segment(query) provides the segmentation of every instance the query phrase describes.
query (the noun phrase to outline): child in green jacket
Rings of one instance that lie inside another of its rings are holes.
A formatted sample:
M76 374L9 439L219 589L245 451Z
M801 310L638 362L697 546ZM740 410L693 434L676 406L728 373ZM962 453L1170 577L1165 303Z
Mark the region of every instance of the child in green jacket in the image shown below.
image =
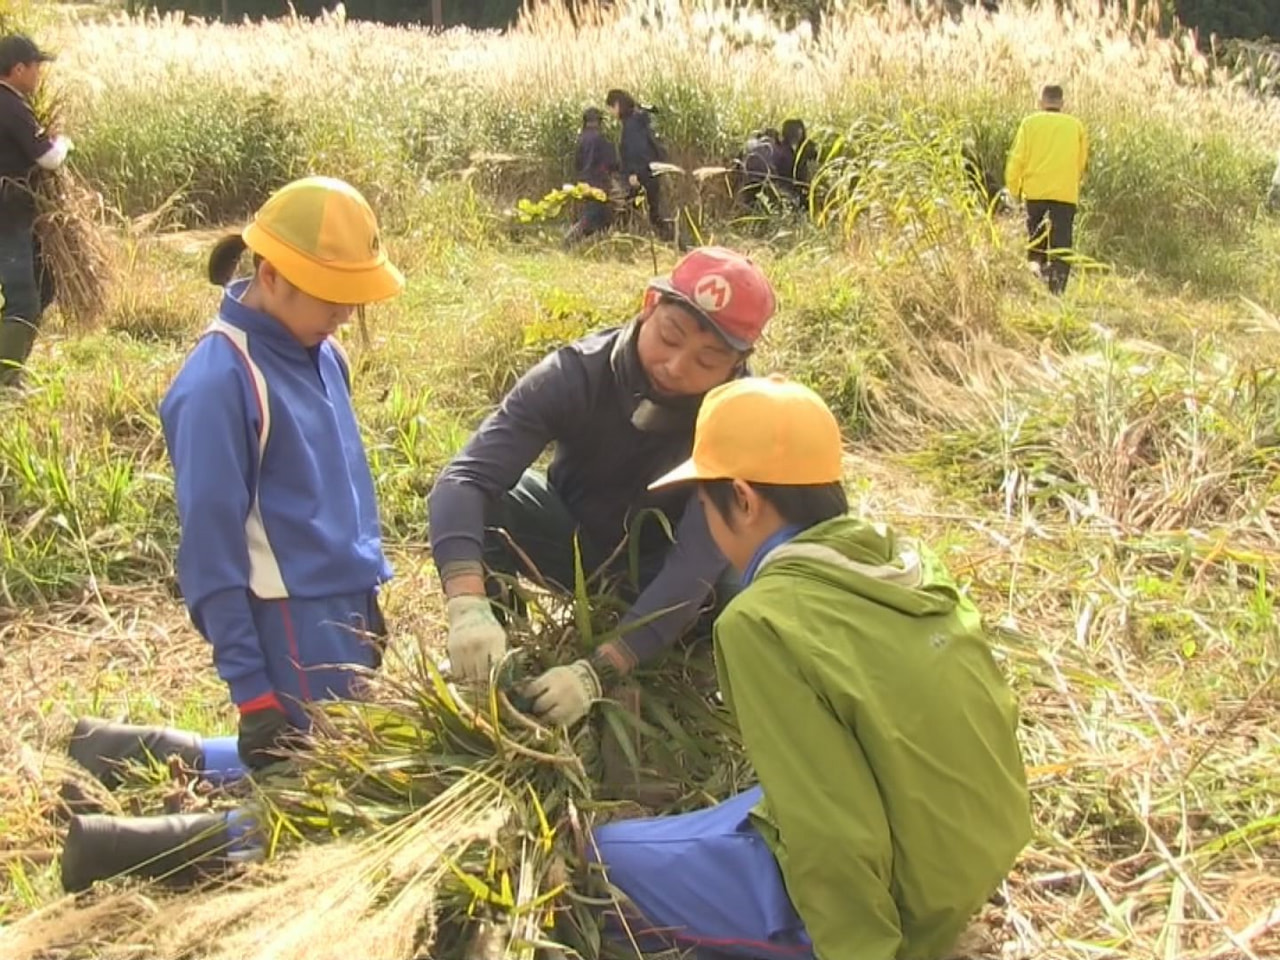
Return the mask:
M739 956L869 960L938 960L948 954L971 918L996 889L1031 834L1027 790L1017 739L1015 702L992 657L976 610L926 547L847 515L839 426L820 398L803 386L774 377L740 379L709 393L699 412L692 459L654 484L697 483L713 538L745 585L716 622L714 636L721 690L741 732L760 786L713 808L682 816L618 822L595 831L595 849L610 881L627 895L629 928L644 945L692 948L700 959Z

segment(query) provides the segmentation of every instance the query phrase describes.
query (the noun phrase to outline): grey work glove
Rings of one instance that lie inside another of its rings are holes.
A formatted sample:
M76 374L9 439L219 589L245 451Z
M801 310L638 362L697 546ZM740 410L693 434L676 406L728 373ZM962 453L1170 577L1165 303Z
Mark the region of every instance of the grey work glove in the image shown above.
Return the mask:
M482 681L489 679L490 669L505 655L507 644L506 632L494 614L489 599L484 596L456 596L447 601L449 628L447 643L453 678L459 681Z
M585 717L594 701L600 699L602 691L601 682L595 670L587 660L583 659L566 666L554 667L522 686L520 693L531 701L533 714L547 724L573 725Z

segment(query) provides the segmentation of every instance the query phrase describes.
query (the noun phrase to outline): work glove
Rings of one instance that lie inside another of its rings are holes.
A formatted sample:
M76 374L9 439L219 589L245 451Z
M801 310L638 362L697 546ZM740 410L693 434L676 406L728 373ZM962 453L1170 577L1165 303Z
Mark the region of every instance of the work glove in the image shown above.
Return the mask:
M456 596L449 600L446 607L449 621L449 630L447 643L453 679L461 681L488 680L490 668L501 659L506 650L506 632L493 614L490 601L486 596Z
M257 771L280 761L282 752L296 748L298 732L283 711L274 706L241 715L238 729L237 751L242 763L251 771Z
M593 701L601 697L602 689L600 680L595 670L587 660L581 659L569 665L554 667L521 687L520 693L532 703L532 713L545 723L573 725L585 717Z

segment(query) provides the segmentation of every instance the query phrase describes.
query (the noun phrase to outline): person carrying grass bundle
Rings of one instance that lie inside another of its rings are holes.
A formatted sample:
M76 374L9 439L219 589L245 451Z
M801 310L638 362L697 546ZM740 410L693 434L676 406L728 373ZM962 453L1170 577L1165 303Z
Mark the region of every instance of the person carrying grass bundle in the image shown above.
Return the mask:
M21 33L0 37L0 388L18 385L20 373L33 348L42 315L49 299L42 276L41 258L35 234L36 209L35 182L41 170L56 170L64 163L73 143L63 135L50 137L38 121L29 102L41 83L43 67L54 58Z
M1043 88L1039 111L1025 118L1019 127L1006 166L1006 187L1013 198L1025 200L1029 241L1028 258L1039 270L1053 294L1064 293L1069 278L1075 214L1079 200L1080 184L1088 162L1088 136L1080 119L1064 112L1064 95L1061 86L1050 85Z
M536 714L551 723L573 724L585 716L592 702L615 687L637 664L657 658L695 623L712 592L722 603L735 587L724 559L710 539L702 507L682 491L647 492L647 483L689 455L698 408L707 390L743 375L747 358L775 310L775 293L761 269L748 258L723 248L707 247L688 253L668 276L650 281L641 313L626 325L586 337L549 355L520 380L437 479L429 500L431 546L446 595L449 624L448 649L453 677L466 681L486 680L507 650L507 637L493 605L504 591L498 576L523 574L572 588L575 576L575 537L587 573L604 564L637 516L650 507L662 511L675 524L673 544L654 521L637 530L640 560L638 594L622 622L623 635L574 663L553 668L524 687ZM546 477L529 468L549 444L556 448Z
M846 515L840 428L829 409L813 391L778 377L741 379L708 393L700 411L691 459L652 484L653 490L695 489L714 541L742 577L743 588L714 623L714 644L720 685L758 779L759 786L710 809L685 815L616 822L595 829L591 847L609 882L629 898L611 933L626 941L628 927L643 949L693 948L700 960L733 956L876 960L937 960L948 955L974 912L993 894L1030 836L1028 793L1016 734L1017 706L990 652L977 612L929 549L890 529Z
M672 225L661 217L661 186L659 176L652 171L652 163L666 160L666 153L653 132L651 118L657 111L653 106L641 108L629 92L614 88L607 93L606 106L621 124L620 151L621 168L633 195L644 195L648 208L648 217L655 234L663 240L670 240L674 233Z
M390 299L403 289L403 276L386 258L374 213L359 192L341 180L313 177L292 182L270 197L243 232L220 240L209 259L209 278L225 289L218 315L188 357L159 406L164 436L173 465L180 532L176 576L195 625L212 646L214 662L239 713L239 736L206 739L180 731L80 721L70 745L71 756L111 786L121 760L175 756L210 779L225 781L272 764L309 725L306 703L354 697L359 670L379 667L385 631L377 591L392 575L383 549L373 481L351 403L349 364L334 335L362 304ZM207 833L226 843L222 815L135 820L74 816L63 858L63 883L70 891L139 865L143 860ZM254 252L254 276L230 283L245 249Z

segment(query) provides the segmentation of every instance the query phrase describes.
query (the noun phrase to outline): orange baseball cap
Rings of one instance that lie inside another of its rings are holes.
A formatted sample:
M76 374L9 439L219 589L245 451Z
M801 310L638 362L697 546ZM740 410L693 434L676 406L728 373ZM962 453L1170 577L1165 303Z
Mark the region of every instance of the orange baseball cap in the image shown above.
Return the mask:
M405 284L402 273L390 262L382 245L376 216L362 194L343 180L325 177L309 177L294 181L278 190L264 203L242 234L247 247L270 263L295 287L320 300L347 305L372 303L389 299L399 293Z
M650 485L650 489L696 480L735 480L776 485L818 485L839 482L842 477L842 442L839 425L822 398L809 388L776 374L766 377L744 377L711 390L703 400L697 420L692 458Z

